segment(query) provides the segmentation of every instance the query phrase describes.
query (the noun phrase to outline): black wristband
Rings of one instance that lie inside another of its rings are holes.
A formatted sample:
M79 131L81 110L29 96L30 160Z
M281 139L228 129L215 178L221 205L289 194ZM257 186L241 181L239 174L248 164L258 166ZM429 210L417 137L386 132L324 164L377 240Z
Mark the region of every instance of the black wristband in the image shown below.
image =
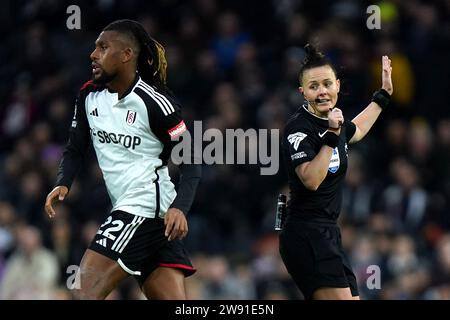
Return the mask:
M334 148L338 146L339 142L339 136L332 132L328 131L323 135L323 137L322 139L324 144L332 148Z
M390 102L391 98L390 94L385 90L383 89L381 89L373 93L372 101L378 104L383 110L386 109Z

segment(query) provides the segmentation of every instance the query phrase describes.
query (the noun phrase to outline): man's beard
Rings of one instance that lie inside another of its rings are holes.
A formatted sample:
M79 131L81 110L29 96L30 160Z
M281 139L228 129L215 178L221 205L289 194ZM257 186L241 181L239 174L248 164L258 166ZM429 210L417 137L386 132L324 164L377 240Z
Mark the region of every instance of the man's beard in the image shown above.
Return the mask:
M95 79L95 75L93 75L93 83L99 85L104 85L112 81L115 77L116 76L112 74L108 74L106 71L102 70L100 77L96 78Z

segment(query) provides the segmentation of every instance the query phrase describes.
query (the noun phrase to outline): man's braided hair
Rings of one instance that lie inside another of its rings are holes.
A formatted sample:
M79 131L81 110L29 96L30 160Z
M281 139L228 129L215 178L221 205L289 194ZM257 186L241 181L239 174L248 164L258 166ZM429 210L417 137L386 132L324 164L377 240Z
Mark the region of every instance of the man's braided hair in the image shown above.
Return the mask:
M116 31L125 34L138 45L138 51L137 70L142 79L149 84L156 86L159 90L168 91L166 84L167 76L167 62L165 56L165 51L163 46L149 35L144 28L139 22L126 19L118 20L111 23L102 30L105 31Z

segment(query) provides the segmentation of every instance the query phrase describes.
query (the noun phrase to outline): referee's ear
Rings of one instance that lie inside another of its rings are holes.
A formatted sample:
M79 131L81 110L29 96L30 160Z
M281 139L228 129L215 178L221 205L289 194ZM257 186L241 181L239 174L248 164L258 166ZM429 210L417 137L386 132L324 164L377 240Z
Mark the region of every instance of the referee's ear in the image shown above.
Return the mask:
M298 88L299 91L302 95L304 92L304 90L302 86L301 86L299 87Z

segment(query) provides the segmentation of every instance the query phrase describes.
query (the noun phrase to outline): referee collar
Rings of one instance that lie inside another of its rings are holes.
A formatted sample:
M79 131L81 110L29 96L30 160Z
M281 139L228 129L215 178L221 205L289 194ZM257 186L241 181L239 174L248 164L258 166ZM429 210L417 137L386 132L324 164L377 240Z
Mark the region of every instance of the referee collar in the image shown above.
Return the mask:
M320 117L314 114L308 110L307 105L303 105L301 108L301 109L307 118L321 126L328 127L328 119L323 117Z
M305 110L305 111L314 117L315 117L322 120L327 120L328 122L328 118L318 116L310 111L309 110L307 106L308 105L304 105L302 106Z

